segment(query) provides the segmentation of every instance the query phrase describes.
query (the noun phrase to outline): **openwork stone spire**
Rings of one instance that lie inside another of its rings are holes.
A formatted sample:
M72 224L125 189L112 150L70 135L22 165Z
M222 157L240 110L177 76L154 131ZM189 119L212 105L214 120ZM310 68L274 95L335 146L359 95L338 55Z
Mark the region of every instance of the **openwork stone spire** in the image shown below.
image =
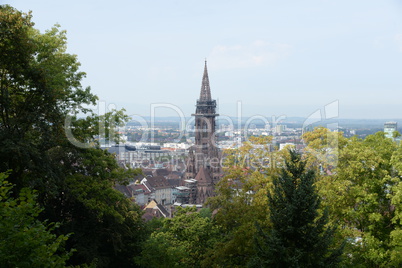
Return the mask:
M211 99L211 93L207 68L207 62L205 61L204 73L203 75L200 96L196 103L196 110L195 114L191 114L195 117L195 132L195 143L189 150L185 179L193 179L197 182L196 197L195 203L201 204L205 202L207 198L214 195L214 185L218 182L221 177L221 169L219 163L221 163L221 153L219 149L216 145L216 124L215 119L218 114L216 114L216 100Z
M209 82L207 67L207 61L205 61L204 73L203 76L201 89L199 102L200 101L211 101L211 94Z

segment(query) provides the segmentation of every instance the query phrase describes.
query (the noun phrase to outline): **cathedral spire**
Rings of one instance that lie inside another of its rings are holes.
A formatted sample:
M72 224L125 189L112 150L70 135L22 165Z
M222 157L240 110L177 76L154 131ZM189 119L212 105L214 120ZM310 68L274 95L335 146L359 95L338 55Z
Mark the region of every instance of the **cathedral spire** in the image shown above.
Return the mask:
M211 101L211 94L209 82L207 67L207 61L205 60L204 74L203 75L202 84L201 88L200 97L199 101Z

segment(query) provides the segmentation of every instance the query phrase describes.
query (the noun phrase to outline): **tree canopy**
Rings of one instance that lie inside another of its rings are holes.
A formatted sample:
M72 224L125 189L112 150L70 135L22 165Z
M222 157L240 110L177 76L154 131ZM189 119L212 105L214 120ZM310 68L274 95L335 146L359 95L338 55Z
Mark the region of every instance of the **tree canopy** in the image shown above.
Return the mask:
M143 251L140 257L137 258L137 262L144 267L210 267L203 264L208 252L216 241L217 237L217 229L213 224L211 218L203 216L204 213L197 212L195 207L183 208L178 206L173 219L164 219L162 222L162 227L154 231L151 235L145 242L143 246Z
M325 209L323 215L319 215L320 207L320 198L314 185L315 181L315 176L314 171L306 169L306 161L301 159L301 155L291 149L289 152L289 159L285 159L285 166L281 170L280 176L274 178L272 193L268 191L268 203L270 214L270 219L272 226L268 231L264 231L258 223L258 230L255 241L257 249L256 255L250 262L250 267L335 267L340 261L339 257L342 253L342 248L331 249L336 228L324 226L328 223L328 214Z
M60 225L59 224L49 223L39 221L37 217L42 210L36 202L34 193L29 188L24 188L18 193L16 198L11 197L14 186L6 180L8 175L4 173L0 173L0 258L2 267L65 267L66 262L71 255L73 251L67 252L64 249L64 243L68 236L63 235L57 236L51 232Z
M67 263L76 265L93 263L100 267L112 266L125 267L134 266L133 256L140 252L139 245L144 236L144 226L139 209L112 187L117 183L125 183L140 171L120 167L113 156L100 148L98 140L102 138L113 140L119 139L114 129L128 120L123 111L110 111L103 115L99 115L87 107L95 104L97 97L81 84L86 74L79 70L80 65L76 55L67 53L67 41L66 32L59 29L58 25L43 33L35 29L31 14L21 12L7 5L0 5L0 172L9 171L9 182L15 185L16 192L27 187L36 191L38 204L43 208L43 212L37 215L39 221L60 222L60 227L51 231L61 237L71 234L66 242L66 250L76 249Z

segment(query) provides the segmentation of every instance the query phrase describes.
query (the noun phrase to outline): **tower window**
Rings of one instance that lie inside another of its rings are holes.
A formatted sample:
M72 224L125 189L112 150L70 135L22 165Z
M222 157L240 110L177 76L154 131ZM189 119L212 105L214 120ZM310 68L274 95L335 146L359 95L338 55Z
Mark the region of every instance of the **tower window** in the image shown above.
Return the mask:
M205 123L204 122L202 130L203 136L203 137L207 137L208 135L208 125L209 124Z

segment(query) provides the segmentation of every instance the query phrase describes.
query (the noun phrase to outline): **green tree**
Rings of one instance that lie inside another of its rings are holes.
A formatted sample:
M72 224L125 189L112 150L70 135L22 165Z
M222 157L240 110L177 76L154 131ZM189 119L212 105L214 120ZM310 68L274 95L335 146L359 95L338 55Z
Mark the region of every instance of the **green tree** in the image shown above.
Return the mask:
M340 150L339 161L335 174L322 179L317 185L323 198L323 202L330 210L331 219L339 223L341 234L349 242L345 249L345 265L368 267L387 267L400 266L402 262L400 255L401 241L396 236L401 225L399 220L400 206L398 202L400 194L400 173L399 164L402 159L400 155L400 147L390 139L386 138L381 131L362 140L356 137L349 139L345 147Z
M343 132L332 132L328 129L323 127L315 127L313 131L305 132L302 136L303 141L307 144L307 146L304 151L307 158L308 164L310 167L321 168L321 171L330 170L337 166L339 155L340 149L344 147L347 143L347 139L343 137Z
M38 217L49 222L60 222L60 228L51 231L58 235L72 234L66 245L67 250L77 248L67 263L75 265L95 263L100 267L112 266L119 267L127 267L134 266L133 257L140 252L139 244L144 239L144 225L141 218L141 211L113 188L116 183L124 183L140 171L120 167L113 156L100 148L99 139L118 140L115 129L125 123L128 119L123 110L109 112L104 115L98 115L86 106L95 104L97 97L90 92L90 88L83 88L81 82L86 74L79 70L80 65L76 56L67 53L67 40L65 31L60 31L58 25L42 34L34 28L30 13L26 14L6 5L0 5L0 173L10 170L9 181L15 185L17 192L26 186L37 191L38 202L44 210ZM78 114L87 116L78 119Z
M256 221L264 225L269 225L269 220L265 216L269 213L267 203L268 202L267 195L272 183L272 177L276 173L277 152L271 153L269 149L269 143L272 137L251 137L249 141L245 143L239 148L225 151L224 176L218 183L215 190L217 195L208 200L208 204L211 209L215 211L213 219L214 224L219 230L220 237L208 254L205 263L207 267L244 267L250 258L254 254L253 241L253 237L256 230L254 223Z
M68 237L63 235L57 236L50 232L60 225L57 224L42 222L37 219L38 214L40 214L42 210L35 201L35 196L30 189L24 188L18 193L16 198L10 197L14 186L6 181L7 175L0 172L0 262L2 267L64 267L72 252L66 252L64 249L64 244Z
M144 244L141 257L137 257L137 262L144 267L202 267L205 255L214 243L217 237L217 230L213 225L211 219L200 214L195 207L182 208L178 207L172 219L166 218L163 222L163 227L159 230L155 230Z
M313 170L306 170L306 161L302 160L301 156L293 150L289 150L290 157L285 162L285 166L281 171L281 175L273 180L273 191L268 193L268 201L270 212L270 218L272 226L268 231L264 231L258 224L258 231L255 241L257 249L256 256L249 263L249 267L329 267L334 266L340 261L339 257L342 252L342 248L331 249L335 228L326 227L328 220L328 215L326 211L321 215L319 215L320 205L320 199L314 185L315 177Z

